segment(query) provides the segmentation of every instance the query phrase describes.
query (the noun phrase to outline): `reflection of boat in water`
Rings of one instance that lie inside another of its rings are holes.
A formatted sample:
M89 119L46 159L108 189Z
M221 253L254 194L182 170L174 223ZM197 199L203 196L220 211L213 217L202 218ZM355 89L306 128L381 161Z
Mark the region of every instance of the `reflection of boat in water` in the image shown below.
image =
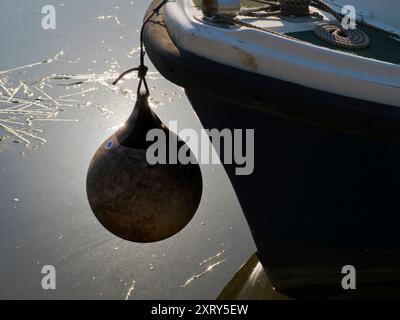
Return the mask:
M336 23L344 1L311 1L311 13L283 15L278 13L268 14L279 9L278 2L264 1L243 1L245 5L254 9L240 12L250 16L218 15L224 4L235 4L235 1L221 1L215 17L204 19L199 0L176 0L167 4L164 10L146 26L144 40L149 57L163 76L183 87L205 128L255 128L255 172L250 176L236 176L232 166L225 166L242 206L258 249L258 256L275 286L282 291L301 294L305 290L326 288L341 290L341 270L344 265L355 265L358 286L400 281L400 238L397 231L400 221L398 195L400 188L400 110L400 45L396 33L400 33L400 27L397 15L400 10L400 3L388 0L383 2L352 0L357 9L360 33L355 35L338 28L327 43L314 29L322 24ZM273 7L256 10L260 6ZM344 48L343 43L354 45Z
M260 299L269 300L290 300L291 298L281 293L276 290L258 259L257 255L253 255L241 268L220 294L217 299L224 300L262 300Z
M292 300L294 298L277 290L273 284L265 271L256 254L253 254L248 260L240 269L222 291L217 298L219 300ZM380 284L357 289L356 291L344 291L340 292L324 291L318 291L318 295L312 292L308 295L304 293L303 298L312 298L338 300L381 299L394 299L398 298L398 284Z

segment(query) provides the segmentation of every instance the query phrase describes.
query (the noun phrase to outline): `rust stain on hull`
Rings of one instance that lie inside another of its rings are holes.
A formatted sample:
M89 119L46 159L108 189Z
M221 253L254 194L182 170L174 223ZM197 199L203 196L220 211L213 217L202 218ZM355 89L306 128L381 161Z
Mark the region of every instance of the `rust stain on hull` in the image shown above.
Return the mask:
M257 72L258 66L256 61L254 57L241 49L237 47L233 46L231 47L238 53L240 61L253 72Z

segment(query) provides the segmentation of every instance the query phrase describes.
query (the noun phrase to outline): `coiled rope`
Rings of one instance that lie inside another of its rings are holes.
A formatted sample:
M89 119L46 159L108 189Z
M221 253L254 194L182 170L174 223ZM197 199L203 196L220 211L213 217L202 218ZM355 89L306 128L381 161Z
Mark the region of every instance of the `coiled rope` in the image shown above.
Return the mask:
M362 31L358 29L349 29L347 30L343 29L341 25L337 23L324 23L326 24L321 24L315 27L313 31L316 36L320 39L326 42L336 46L344 49L355 50L363 49L369 46L370 40L368 36Z

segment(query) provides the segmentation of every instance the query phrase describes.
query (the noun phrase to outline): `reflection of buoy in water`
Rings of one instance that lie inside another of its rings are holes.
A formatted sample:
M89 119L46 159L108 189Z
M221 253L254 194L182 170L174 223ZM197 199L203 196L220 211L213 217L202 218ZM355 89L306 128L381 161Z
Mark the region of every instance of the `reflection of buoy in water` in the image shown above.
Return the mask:
M87 180L87 194L90 205L95 215L103 226L118 237L135 242L153 242L165 239L176 234L187 225L194 215L200 202L202 191L202 178L199 165L195 164L163 164L149 165L146 159L146 149L152 143L146 141L146 135L149 130L159 128L167 131L150 108L147 95L139 94L134 110L124 127L104 142L99 148L93 158L88 171Z

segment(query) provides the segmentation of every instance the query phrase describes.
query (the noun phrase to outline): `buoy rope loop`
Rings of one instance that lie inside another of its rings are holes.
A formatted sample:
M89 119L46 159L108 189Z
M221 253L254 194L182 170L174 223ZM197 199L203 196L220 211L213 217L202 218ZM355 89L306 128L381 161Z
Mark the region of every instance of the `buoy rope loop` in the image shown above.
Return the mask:
M137 67L129 69L120 74L116 80L111 84L116 85L120 81L128 74L134 72L138 72L138 78L140 79L137 90L138 97L141 93L142 84L145 87L146 95L150 95L150 91L147 84L146 77L149 68L145 64L145 54L146 56L144 45L144 28L154 15L159 15L160 9L170 0L162 0L152 11L144 21L141 28L140 35L140 65Z

